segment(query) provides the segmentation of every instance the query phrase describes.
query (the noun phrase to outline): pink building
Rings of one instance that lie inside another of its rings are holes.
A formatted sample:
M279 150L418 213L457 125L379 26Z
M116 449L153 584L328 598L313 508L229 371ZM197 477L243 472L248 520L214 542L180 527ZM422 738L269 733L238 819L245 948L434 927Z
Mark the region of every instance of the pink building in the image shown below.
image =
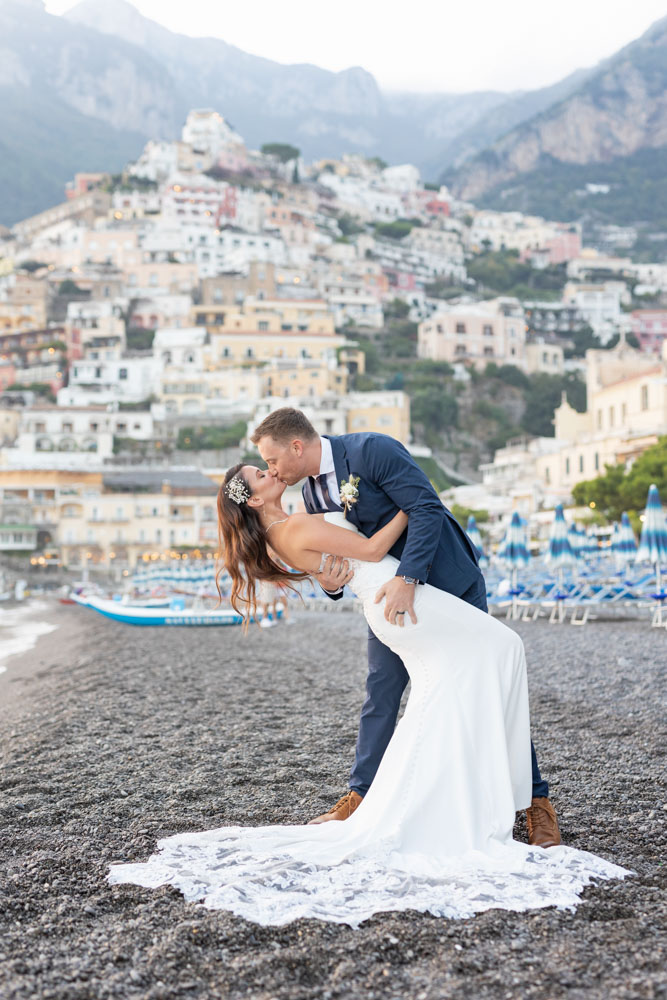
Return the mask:
M536 247L526 247L519 256L522 261L528 261L535 266L557 265L579 257L581 253L582 246L580 233L576 231L570 231L564 229L555 236L546 240L542 246Z
M641 349L647 353L661 354L663 341L667 340L667 309L643 309L633 311L631 317L632 331L639 341Z
M448 202L437 198L434 198L427 202L425 207L428 214L435 217L448 217L450 214L450 206Z
M16 382L16 366L10 361L0 361L0 391L1 393Z

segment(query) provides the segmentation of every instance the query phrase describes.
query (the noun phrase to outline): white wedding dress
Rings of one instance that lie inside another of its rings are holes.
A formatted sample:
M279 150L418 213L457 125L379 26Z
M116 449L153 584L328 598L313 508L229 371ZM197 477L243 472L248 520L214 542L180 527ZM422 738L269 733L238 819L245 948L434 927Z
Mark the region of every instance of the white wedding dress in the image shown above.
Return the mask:
M379 564L351 560L354 577L350 585L360 599L373 633L402 657L411 679L410 698L367 796L349 820L312 826L229 827L168 837L158 843L158 852L145 863L111 865L109 881L152 887L168 884L180 890L188 901L202 901L206 907L227 910L263 925L282 925L305 916L355 926L379 911L417 910L448 918L463 918L493 907L518 911L552 905L571 908L591 879L623 878L628 872L592 854L564 847L545 850L512 841L515 812L531 804L531 758L526 664L522 642L508 627L476 608L430 585L418 586L415 597L416 625L407 618L404 629L388 624L374 599L378 588L395 574L398 561L388 555ZM350 530L358 530L334 512L326 519Z

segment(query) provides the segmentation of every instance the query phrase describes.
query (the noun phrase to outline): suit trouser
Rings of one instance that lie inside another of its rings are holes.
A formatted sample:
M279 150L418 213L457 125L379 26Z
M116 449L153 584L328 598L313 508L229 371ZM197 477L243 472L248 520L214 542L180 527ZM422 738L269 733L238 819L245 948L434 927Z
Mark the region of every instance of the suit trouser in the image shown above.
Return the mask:
M400 657L380 641L369 628L368 641L368 661L369 669L366 687L366 698L362 709L354 764L350 776L349 787L363 796L368 790L374 778L386 749L394 732L402 695L409 680L408 674ZM484 611L488 611L485 582L482 578L461 595L461 599ZM533 797L548 797L548 783L542 779L534 746L531 739L531 752L533 787Z

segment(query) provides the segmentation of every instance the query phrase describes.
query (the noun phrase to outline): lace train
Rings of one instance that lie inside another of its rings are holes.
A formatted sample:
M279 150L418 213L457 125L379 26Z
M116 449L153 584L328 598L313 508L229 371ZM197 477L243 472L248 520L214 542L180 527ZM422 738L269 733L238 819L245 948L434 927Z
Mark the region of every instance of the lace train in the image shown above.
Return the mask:
M145 863L112 865L109 876L111 884L128 882L151 888L168 884L179 890L188 902L200 901L209 909L225 909L257 924L280 926L301 918L314 918L356 927L378 912L415 910L446 918L468 918L479 912L494 908L521 911L555 905L558 909L573 908L585 886L598 879L624 878L629 872L587 852L562 847L543 850L514 842L496 847L492 854L473 851L457 858L434 859L379 850L329 865L295 857L278 842L277 832L305 830L298 828L227 829L174 836L158 842L159 851Z

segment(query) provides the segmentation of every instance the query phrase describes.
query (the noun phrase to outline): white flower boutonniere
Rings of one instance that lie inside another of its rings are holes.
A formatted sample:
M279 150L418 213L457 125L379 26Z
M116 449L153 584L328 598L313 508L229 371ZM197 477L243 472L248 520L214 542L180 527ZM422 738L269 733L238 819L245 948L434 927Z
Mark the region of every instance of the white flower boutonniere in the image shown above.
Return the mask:
M351 506L357 502L359 495L358 485L361 477L350 475L348 480L341 480L340 491L341 503L344 509L344 513L346 517Z

